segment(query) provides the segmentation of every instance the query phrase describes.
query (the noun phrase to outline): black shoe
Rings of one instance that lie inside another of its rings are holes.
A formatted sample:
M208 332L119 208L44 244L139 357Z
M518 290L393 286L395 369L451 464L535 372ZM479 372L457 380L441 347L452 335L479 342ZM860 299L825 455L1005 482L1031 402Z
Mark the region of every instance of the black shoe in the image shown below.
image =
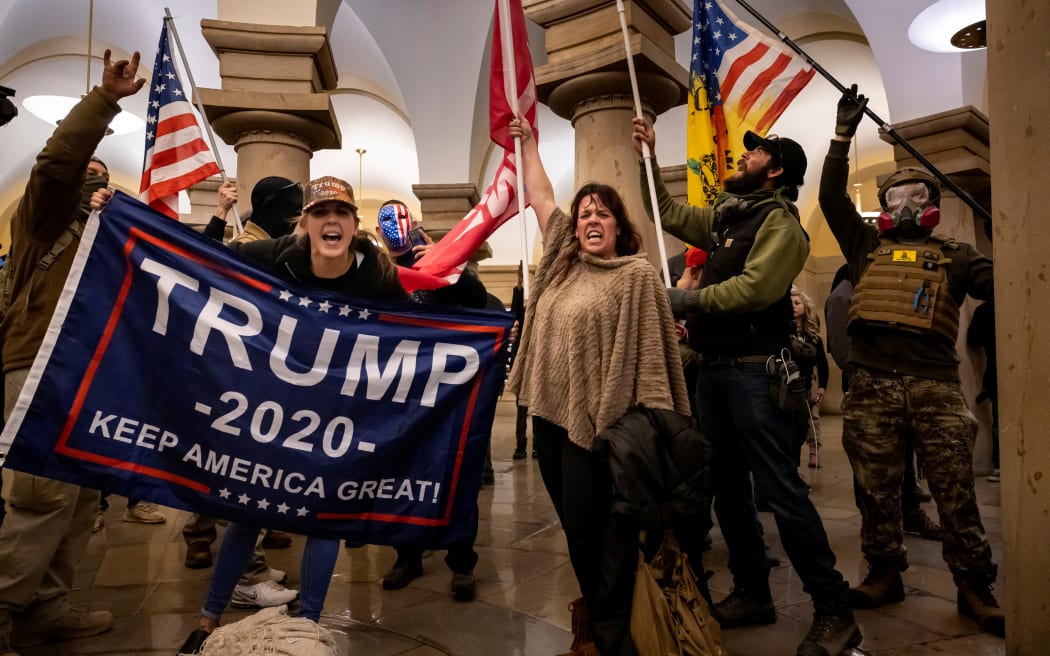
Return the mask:
M527 453L524 447L522 447L517 449L513 452L512 457L515 460L521 460L527 458Z
M202 647L211 634L202 628L198 628L189 636L177 653L177 656L188 656L201 653Z
M482 486L490 486L494 485L495 479L493 471L484 471L482 477Z
M539 457L537 451L534 449L532 452L532 458L534 459L538 459Z
M284 549L289 548L292 544L292 538L290 534L272 529L268 529L260 544L263 549Z
M862 635L851 610L846 603L838 603L825 606L817 606L811 628L797 649L796 656L838 656L862 643Z
M766 625L775 623L777 620L776 609L770 596L765 599L756 599L743 590L734 588L729 595L721 601L714 604L713 614L723 629L747 625Z
M450 585L454 600L460 602L468 602L474 600L476 591L476 579L471 573L453 572Z
M395 590L404 588L412 581L423 575L422 564L418 561L411 561L413 562L396 563L390 571L383 579L383 588L389 590Z

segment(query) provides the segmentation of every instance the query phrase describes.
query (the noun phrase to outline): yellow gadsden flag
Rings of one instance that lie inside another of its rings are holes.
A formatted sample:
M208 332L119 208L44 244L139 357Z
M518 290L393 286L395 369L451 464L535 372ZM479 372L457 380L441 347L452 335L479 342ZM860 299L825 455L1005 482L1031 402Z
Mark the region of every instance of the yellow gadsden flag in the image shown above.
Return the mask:
M690 98L687 122L688 198L692 205L710 205L721 190L725 178L732 173L743 150L742 138L749 129L763 136L795 97L813 77L815 71L806 62L788 53L778 44L740 21L716 0L694 0L693 44L690 71Z

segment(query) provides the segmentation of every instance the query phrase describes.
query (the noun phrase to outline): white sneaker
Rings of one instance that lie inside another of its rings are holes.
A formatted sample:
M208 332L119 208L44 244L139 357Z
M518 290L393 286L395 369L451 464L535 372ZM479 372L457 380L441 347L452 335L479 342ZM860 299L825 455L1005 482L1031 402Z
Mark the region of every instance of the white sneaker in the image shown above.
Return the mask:
M268 608L287 604L298 598L298 591L286 588L274 581L266 581L253 585L236 585L230 604L237 608Z
M282 585L286 582L287 578L287 574L285 571L270 567L268 571L268 575L271 580L277 583Z
M166 523L166 519L165 515L158 511L158 506L153 503L140 501L127 508L123 515L123 521L133 523L156 524Z

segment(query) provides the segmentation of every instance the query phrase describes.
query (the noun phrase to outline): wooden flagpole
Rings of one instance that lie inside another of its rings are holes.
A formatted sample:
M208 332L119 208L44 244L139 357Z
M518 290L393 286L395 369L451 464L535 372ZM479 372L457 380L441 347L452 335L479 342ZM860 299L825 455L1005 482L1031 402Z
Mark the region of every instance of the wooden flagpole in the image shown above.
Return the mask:
M516 117L519 113L519 93L516 76L516 66L513 43L513 23L510 17L509 0L498 0L498 5L501 46L505 79L508 63L510 71L510 107ZM523 293L525 300L529 298L530 283L527 232L525 217L525 204L521 149L521 137L514 137L516 180L516 192L519 212L518 217L520 232L521 255L523 278Z
M642 141L643 157L650 194L650 200L657 233L657 242L662 268L665 285L670 288L671 281L664 240L661 220L656 193L654 176L652 164L652 154L649 149L648 144ZM636 114L637 118L643 118L636 74L625 15L623 0L616 0L624 43Z
M191 91L194 101L199 113L209 140L213 156L219 168L221 177L224 183L228 181L228 177L222 163L211 126L206 117L203 106L196 91L196 86L183 48L169 8L165 7L165 20L175 41ZM231 209L234 219L235 236L243 233L244 228L235 204Z

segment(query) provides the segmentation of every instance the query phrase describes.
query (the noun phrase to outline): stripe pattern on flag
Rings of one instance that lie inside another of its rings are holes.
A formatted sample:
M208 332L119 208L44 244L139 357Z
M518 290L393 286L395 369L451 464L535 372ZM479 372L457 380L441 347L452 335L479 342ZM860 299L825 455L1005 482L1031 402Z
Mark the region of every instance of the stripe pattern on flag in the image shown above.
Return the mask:
M203 180L220 172L213 156L204 140L191 104L185 94L171 55L168 36L168 23L164 21L154 65L147 110L147 125L143 169L140 185L140 200L173 219L178 219L178 193Z
M808 63L784 50L778 43L742 22L717 0L696 0L694 6L694 28L690 71L691 97L687 122L688 187L689 201L696 204L712 204L726 176L731 175L742 148L742 137L748 129L764 135L797 95L814 76L815 71Z

